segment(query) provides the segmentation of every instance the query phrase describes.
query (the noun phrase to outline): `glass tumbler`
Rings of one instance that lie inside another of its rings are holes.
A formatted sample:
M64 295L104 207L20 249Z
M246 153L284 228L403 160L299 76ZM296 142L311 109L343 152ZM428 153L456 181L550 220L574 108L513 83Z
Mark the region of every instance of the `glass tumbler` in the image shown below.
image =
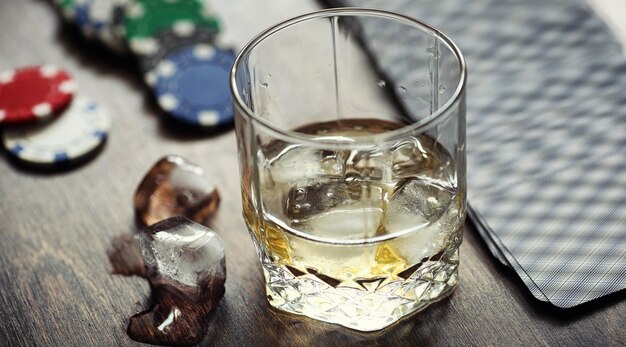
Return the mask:
M319 11L289 20L267 29L246 45L236 59L231 74L231 89L234 105L244 219L258 252L264 273L269 304L278 309L363 331L382 329L448 295L457 284L459 253L466 210L465 111L466 69L464 59L455 44L438 30L420 21L394 13L368 9L346 8Z

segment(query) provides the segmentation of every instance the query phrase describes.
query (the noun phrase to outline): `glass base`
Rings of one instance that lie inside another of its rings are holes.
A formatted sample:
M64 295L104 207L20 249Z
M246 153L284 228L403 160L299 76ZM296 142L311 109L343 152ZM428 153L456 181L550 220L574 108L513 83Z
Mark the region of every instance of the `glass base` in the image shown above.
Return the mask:
M360 331L376 331L389 326L404 317L419 311L450 294L457 284L458 264L458 248L451 252L446 252L448 256L435 261L431 260L418 265L413 273L407 279L399 278L392 280L383 278L347 283L328 283L314 274L291 271L285 267L274 263L268 257L262 256L263 267L266 280L266 288L269 301L273 307L287 312L306 316L326 322L337 324Z

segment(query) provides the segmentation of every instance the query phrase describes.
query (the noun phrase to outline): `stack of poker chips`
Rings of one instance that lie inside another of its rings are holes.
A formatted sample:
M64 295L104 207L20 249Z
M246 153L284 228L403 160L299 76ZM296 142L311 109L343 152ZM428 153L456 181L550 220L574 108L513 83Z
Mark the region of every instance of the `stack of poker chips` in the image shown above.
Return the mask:
M96 39L117 52L130 52L136 57L139 68L160 107L176 120L185 124L200 128L211 129L232 125L233 113L228 85L229 71L235 57L235 51L220 42L220 23L206 0L54 0L66 20L77 26L86 37Z
M95 155L105 142L110 126L110 118L107 112L91 99L83 97L75 97L75 83L69 72L54 65L40 65L7 70L0 72L0 123L2 127L2 143L11 157L21 163L41 168L52 167L65 167L83 162Z

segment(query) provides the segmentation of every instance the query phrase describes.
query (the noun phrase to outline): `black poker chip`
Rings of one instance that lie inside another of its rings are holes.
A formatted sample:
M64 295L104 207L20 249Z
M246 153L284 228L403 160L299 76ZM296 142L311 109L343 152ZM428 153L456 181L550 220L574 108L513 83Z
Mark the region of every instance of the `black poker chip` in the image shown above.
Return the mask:
M193 46L199 44L208 44L215 45L217 33L215 30L202 26L198 26L188 22L182 23L166 28L154 34L142 43L144 45L143 54L136 54L138 63L143 75L149 80L149 75L164 58L186 47Z

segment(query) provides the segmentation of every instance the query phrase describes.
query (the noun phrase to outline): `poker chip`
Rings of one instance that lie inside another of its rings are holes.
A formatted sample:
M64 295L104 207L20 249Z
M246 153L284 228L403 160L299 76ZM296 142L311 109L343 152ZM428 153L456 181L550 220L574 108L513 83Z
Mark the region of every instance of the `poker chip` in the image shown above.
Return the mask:
M54 3L58 6L62 8L65 8L70 7L74 4L75 0L54 0Z
M121 53L125 50L125 42L123 34L124 10L127 0L89 0L88 13L88 20L95 34L101 42L110 48Z
M110 127L110 116L93 101L87 98L77 97L68 110L56 119L29 127L13 127L5 129L2 140L6 150L20 160L33 164L57 164L70 162L85 157L99 148L105 141Z
M185 123L202 127L214 127L232 123L233 119L233 113L229 88L229 70L235 58L234 52L205 44L200 44L181 49L170 55L166 56L162 62L158 64L155 70L156 78L153 90L158 104L174 118Z
M100 42L117 52L124 52L126 47L123 33L124 7L129 0L71 0L75 2L69 8L68 13L71 13L70 21L80 29L84 36L90 39L99 39Z
M137 57L140 68L145 75L150 73L166 56L174 53L182 48L198 44L211 44L215 41L216 31L191 24L190 26L184 25L176 25L158 32L144 42L150 47L145 52L149 54L138 54ZM148 84L151 79L147 77Z
M156 33L167 28L173 27L188 28L196 26L201 26L218 32L220 28L217 18L210 12L208 7L202 1L196 0L136 0L129 3L126 7L126 16L124 24L126 38L131 50L136 54L149 55L156 51L152 37Z
M14 123L25 122L47 117L64 108L72 99L75 88L74 81L68 72L53 65L45 65L22 68L15 70L8 70L0 73L0 123Z
M126 5L130 0L54 0L57 6L65 19L79 28L83 35L89 39L97 39L107 47L117 52L122 53L126 51L125 39L123 26L124 22L124 9Z

